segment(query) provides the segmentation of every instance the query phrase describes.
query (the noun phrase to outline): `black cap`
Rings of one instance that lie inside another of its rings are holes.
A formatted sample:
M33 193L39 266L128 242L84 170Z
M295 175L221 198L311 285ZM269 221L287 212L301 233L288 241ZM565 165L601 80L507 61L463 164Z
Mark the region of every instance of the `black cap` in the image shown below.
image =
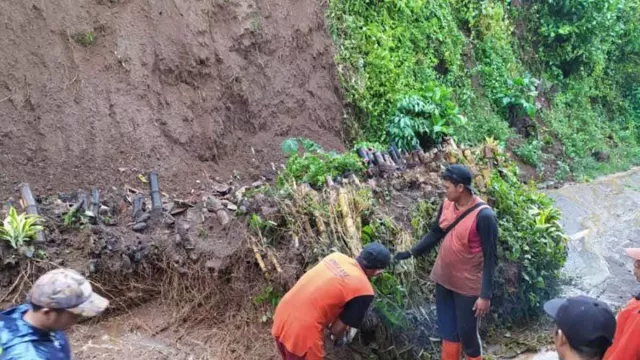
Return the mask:
M472 180L473 176L469 168L466 166L458 164L448 166L442 175L442 179L450 181L455 184L463 184L468 191L473 193Z
M363 266L368 269L384 269L390 264L391 260L391 254L389 250L383 245L377 242L373 242L364 246L358 257L361 261Z
M613 313L607 304L592 298L584 296L578 296L565 299L553 299L544 304L544 309L554 320L557 326L563 333L572 347L582 347L604 349L608 348L612 343L616 328L616 320Z

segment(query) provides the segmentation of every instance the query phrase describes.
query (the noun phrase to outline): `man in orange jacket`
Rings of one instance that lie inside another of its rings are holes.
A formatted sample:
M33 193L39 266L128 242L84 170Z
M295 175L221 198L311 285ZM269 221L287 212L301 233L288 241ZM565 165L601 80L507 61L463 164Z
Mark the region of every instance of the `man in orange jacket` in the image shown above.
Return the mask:
M387 248L378 243L371 243L366 245L359 255L354 259L337 252L327 256L301 277L291 290L287 292L276 308L272 330L278 351L283 360L318 360L324 358L324 329L330 326L330 333L337 339L342 339L349 329L359 327L374 297L374 292L369 279L382 273L391 262L391 255Z
M640 359L640 289L637 289L631 300L624 309L619 312L617 319L617 327L614 338L613 344L608 350L604 358L606 360L623 360ZM640 248L630 248L625 250L629 256L634 259L634 275L640 283Z

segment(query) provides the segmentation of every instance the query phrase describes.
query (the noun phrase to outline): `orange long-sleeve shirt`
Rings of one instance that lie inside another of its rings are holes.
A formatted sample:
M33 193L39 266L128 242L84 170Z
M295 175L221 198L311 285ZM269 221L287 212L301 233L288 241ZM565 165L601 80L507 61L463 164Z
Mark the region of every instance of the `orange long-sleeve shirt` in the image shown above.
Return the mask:
M604 360L640 360L640 300L633 298L618 315L616 331L614 337L613 344L609 349L605 355Z

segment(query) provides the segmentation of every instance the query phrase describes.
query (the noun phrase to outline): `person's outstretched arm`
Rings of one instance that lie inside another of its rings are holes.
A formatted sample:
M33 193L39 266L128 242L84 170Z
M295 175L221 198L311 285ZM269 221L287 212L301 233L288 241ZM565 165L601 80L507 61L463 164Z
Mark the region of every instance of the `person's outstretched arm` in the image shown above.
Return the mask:
M444 236L444 231L440 228L439 223L442 211L442 204L438 211L438 213L434 224L426 235L422 236L420 240L411 250L402 252L395 255L396 260L404 260L409 258L412 256L421 256L428 253L437 246Z

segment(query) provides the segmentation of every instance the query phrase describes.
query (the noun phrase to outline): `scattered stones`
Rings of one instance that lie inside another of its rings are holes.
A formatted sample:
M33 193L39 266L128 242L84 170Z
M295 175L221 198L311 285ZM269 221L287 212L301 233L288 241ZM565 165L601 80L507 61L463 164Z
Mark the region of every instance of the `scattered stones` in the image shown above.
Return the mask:
M206 261L205 265L205 269L206 268L210 270L216 270L218 267L218 262L220 262L213 259Z
M232 211L236 211L238 208L238 206L230 202L228 202L226 206L228 210Z
M260 209L261 214L265 216L265 217L269 217L277 214L278 212L278 208L274 207L262 206Z
M213 191L221 195L226 195L232 191L233 187L230 185L218 183L215 183L213 186Z
M147 222L151 219L151 214L149 213L143 213L136 219L136 223L140 223Z
M90 261L89 259L88 265L87 265L89 273L95 273L97 270L97 260L95 259L91 259Z
M170 227L174 225L175 223L175 218L169 214L165 213L163 213L162 218L162 223L167 226Z
M207 197L206 205L206 209L210 212L216 212L219 210L223 209L224 207L221 201L216 198L212 196L208 196L210 197Z
M145 222L140 222L133 225L132 230L136 231L137 232L141 232L147 229L148 228L148 224Z
M240 202L244 197L244 193L246 192L247 188L246 186L242 186L237 192L236 190L235 196L236 202Z
M221 209L215 212L219 221L222 226L227 225L230 221L231 220L228 214L224 209Z
M251 185L252 188L256 188L260 187L264 185L264 182L262 181L255 181L257 182L253 182Z
M122 262L121 264L123 269L126 270L127 270L131 269L132 265L131 260L128 255L124 254L121 254Z
M110 211L110 208L106 206L102 205L99 209L99 214L100 216L104 216L109 215Z

